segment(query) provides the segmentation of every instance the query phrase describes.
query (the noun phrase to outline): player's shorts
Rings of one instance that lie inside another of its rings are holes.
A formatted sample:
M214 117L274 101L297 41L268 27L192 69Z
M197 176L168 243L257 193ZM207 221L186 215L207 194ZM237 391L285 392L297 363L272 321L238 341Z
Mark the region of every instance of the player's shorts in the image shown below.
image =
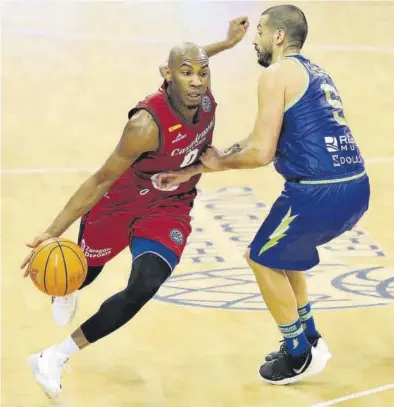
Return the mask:
M328 242L354 227L367 210L369 205L370 191L369 178L364 172L349 177L322 183L304 183L305 180L298 182L287 181L281 195L276 201L267 217L258 231L250 246L250 257L254 262L270 268L282 270L307 270L320 263L317 247Z
M139 256L143 252L156 252L157 247L163 253L162 257L174 268L174 261L169 259L176 258L175 264L179 261L191 231L190 207L181 205L161 206L139 208L131 210L112 211L100 210L99 206L95 207L82 218L78 240L87 260L88 266L96 266L103 265L112 259L124 249L129 246L137 252L132 254ZM133 239L136 241L134 245Z

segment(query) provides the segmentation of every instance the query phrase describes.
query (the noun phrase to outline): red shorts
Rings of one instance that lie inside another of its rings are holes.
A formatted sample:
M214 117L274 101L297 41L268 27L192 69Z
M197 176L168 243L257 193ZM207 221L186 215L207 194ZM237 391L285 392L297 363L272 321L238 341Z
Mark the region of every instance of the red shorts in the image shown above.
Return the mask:
M127 211L123 210L111 212L100 210L100 207L95 207L86 215L82 218L79 239L79 243L87 259L88 265L93 266L103 265L113 258L130 244L132 237L146 238L162 244L174 252L179 260L191 231L190 218L189 214L191 207L184 205L171 206L159 206L148 208L139 208Z

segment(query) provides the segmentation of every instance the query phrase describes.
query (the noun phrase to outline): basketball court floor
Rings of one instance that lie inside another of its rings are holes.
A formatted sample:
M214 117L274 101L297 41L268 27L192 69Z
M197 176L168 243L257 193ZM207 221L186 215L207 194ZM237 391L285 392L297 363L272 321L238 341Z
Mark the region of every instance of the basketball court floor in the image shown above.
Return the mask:
M308 274L318 328L328 341L333 357L324 373L294 386L276 387L264 384L257 373L266 353L276 349L280 335L257 291L257 285L242 256L245 248L281 190L284 181L270 168L205 175L200 184L201 193L193 212L194 230L180 266L151 303L127 326L76 355L70 361L74 373L63 373L63 397L54 404L71 407L321 407L335 405L346 407L394 406L393 314L394 310L394 135L393 131L394 43L394 4L390 2L326 2L297 2L309 19L310 33L304 53L331 72L343 97L346 115L365 158L372 185L371 209L356 229L320 249L321 264ZM256 113L256 86L260 70L252 43L260 13L273 2L176 2L12 1L2 4L2 179L1 394L3 407L42 407L51 405L34 380L27 366L27 356L63 339L96 310L107 297L124 288L130 270L130 254L126 251L109 264L101 277L82 293L79 312L69 328L57 328L51 320L50 299L35 288L29 279L22 279L19 266L28 252L25 243L44 230L89 173L102 164L117 143L131 107L161 85L158 69L173 44L188 40L204 44L224 39L229 19L246 14L251 20L250 32L239 46L211 59L212 83L218 106L215 145L225 147L250 133ZM77 223L63 236L77 240Z

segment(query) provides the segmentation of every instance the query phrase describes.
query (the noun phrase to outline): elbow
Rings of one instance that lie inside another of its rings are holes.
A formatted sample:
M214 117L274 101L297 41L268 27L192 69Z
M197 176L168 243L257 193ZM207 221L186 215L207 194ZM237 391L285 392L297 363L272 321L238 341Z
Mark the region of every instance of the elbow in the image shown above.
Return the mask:
M274 156L272 155L265 154L261 154L259 164L260 162L260 166L266 166L270 164L273 160Z
M259 150L256 155L256 162L258 165L260 167L269 165L273 160L274 158L274 152L269 151L265 150Z
M249 157L255 168L269 165L273 160L275 155L275 149L271 148L267 148L267 146L255 144L255 145L251 146L248 148L250 156Z

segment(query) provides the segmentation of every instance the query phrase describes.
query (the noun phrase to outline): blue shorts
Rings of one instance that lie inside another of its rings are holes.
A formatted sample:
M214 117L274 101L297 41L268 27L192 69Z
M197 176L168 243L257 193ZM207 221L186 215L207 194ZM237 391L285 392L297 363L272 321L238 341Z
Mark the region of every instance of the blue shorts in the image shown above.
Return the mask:
M353 228L367 210L369 205L370 191L369 180L367 174L362 177L348 181L319 184L305 184L287 181L281 195L274 204L269 214L260 228L250 246L250 257L254 262L270 268L284 270L307 270L320 263L317 247L328 242Z
M179 261L177 254L172 250L165 246L161 243L156 241L144 238L134 237L131 241L130 245L130 249L132 253L134 262L139 256L147 253L151 253L155 254L163 259L169 266L172 272L174 270Z

